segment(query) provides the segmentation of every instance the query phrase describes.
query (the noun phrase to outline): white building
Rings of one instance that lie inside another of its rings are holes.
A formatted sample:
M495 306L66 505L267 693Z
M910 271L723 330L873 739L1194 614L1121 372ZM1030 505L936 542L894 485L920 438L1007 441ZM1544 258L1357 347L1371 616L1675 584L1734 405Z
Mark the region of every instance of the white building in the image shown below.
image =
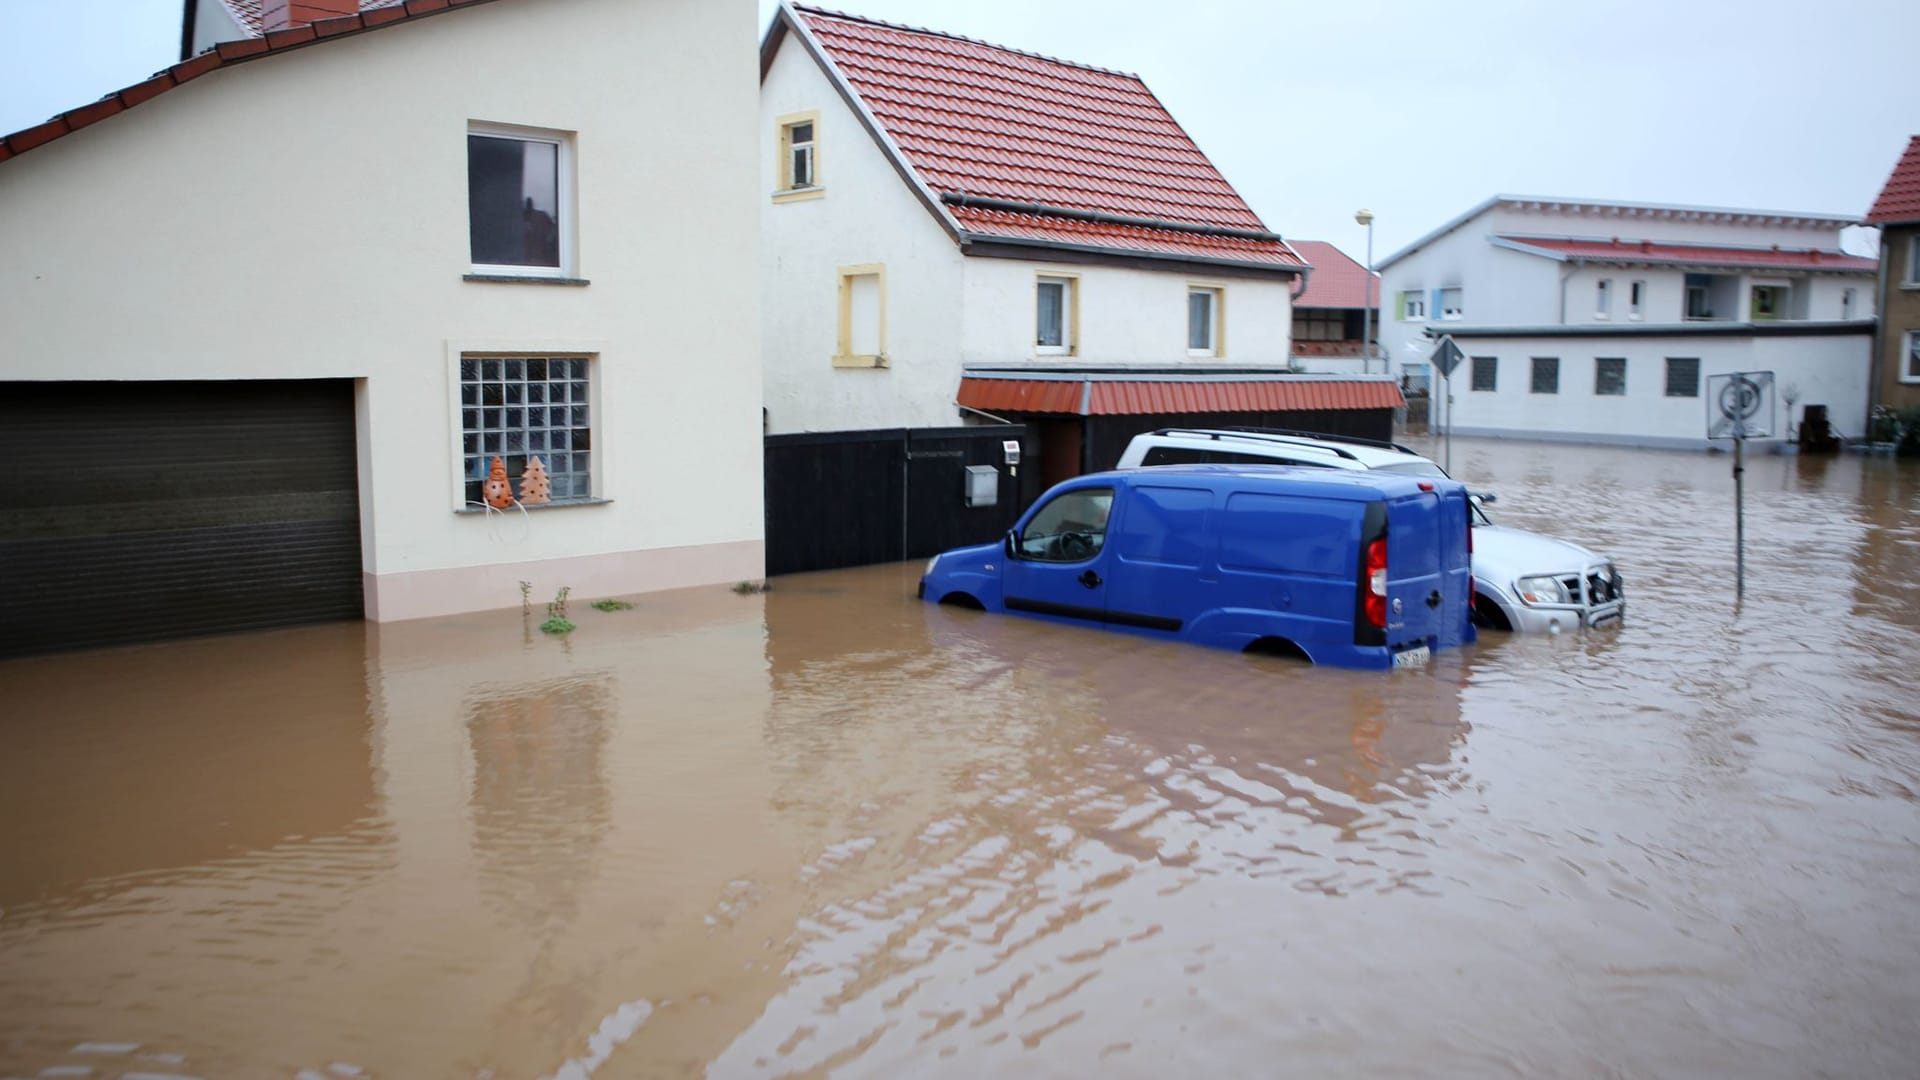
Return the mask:
M763 45L760 119L767 152L761 171L765 407L770 434L942 427L1006 416L1040 432L1033 449L1049 476L1074 475L1126 426L1141 427L1175 414L1269 418L1301 408L1389 419L1399 395L1384 377L1316 399L1287 380L1292 302L1306 263L1245 204L1138 77L932 32L809 8L782 6Z
M1840 251L1840 231L1856 219L1846 216L1496 195L1382 261L1382 344L1402 370L1419 377L1439 335L1448 333L1471 358L1451 376L1452 431L1469 434L1692 447L1706 446L1706 379L1735 371L1773 371L1780 409L1772 427L1784 439L1809 406L1823 405L1838 434L1856 437L1865 409L1876 261ZM1444 418L1447 380L1436 381L1435 420Z
M268 4L270 22L125 90L0 143L0 350L0 439L16 477L36 478L3 499L0 558L11 578L0 653L337 617L391 620L519 605L522 580L540 603L564 585L581 598L760 577L763 562L757 282L755 8L751 0L503 0L379 7L316 21L331 5ZM542 457L552 501L483 513L484 480L497 455L518 498L527 461ZM674 102L670 124L649 106Z

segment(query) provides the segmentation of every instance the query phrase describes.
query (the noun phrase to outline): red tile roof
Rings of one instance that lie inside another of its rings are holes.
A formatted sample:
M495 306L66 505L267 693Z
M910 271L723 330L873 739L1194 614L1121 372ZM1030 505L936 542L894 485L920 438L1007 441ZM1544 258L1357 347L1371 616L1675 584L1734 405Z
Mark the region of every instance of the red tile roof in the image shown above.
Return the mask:
M1361 410L1395 408L1405 404L1399 388L1390 378L1351 378L1207 375L1154 377L1090 374L1078 377L1024 378L975 373L963 376L957 400L960 405L989 412L1085 415L1168 415L1210 413Z
M979 238L1115 249L1123 252L1220 259L1284 268L1300 264L1285 243L1271 233L1137 76L1045 57L955 36L806 7L794 9L846 88L864 104L912 169L935 196L964 195L1078 212L1072 217L965 206L949 212L959 230ZM1183 229L1227 230L1256 235L1208 235Z
M6 160L136 106L208 72L248 60L457 8L492 2L488 0L402 0L384 4L363 2L362 14L323 20L258 37L220 43L216 48L163 70L146 80L59 115L45 123L0 137L0 163Z
M1351 258L1331 243L1317 241L1293 240L1290 245L1313 266L1305 292L1294 299L1294 308L1324 308L1359 309L1380 305L1379 275L1373 274L1369 292L1369 274L1364 265Z
M220 0L241 28L255 38L264 34L263 0ZM358 0L358 6L361 11L400 5L405 0Z
M1865 219L1868 224L1900 224L1920 222L1920 135L1912 136L1903 155L1891 174Z
M1694 244L1673 244L1642 241L1559 239L1512 236L1500 236L1499 241L1570 259L1631 264L1676 265L1778 270L1871 273L1877 269L1877 260L1835 250L1770 248L1764 249Z

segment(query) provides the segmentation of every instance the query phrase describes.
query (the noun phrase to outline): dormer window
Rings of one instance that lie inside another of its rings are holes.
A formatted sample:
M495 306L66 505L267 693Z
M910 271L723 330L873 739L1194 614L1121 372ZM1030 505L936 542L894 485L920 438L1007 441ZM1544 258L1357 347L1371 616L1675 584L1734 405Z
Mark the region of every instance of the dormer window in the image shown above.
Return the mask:
M779 173L775 201L785 201L816 196L821 193L818 146L819 120L817 111L779 117L777 122L779 134Z

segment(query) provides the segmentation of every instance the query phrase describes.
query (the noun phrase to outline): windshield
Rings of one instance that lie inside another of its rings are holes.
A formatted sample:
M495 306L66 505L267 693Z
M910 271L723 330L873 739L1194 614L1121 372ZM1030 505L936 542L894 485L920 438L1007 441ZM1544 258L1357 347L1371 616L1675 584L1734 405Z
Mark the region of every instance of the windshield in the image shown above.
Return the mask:
M1392 463L1376 467L1373 471L1379 471L1411 476L1448 477L1436 463L1422 459L1412 461ZM1494 525L1481 507L1480 501L1477 497L1470 500L1471 512L1471 523L1474 527Z

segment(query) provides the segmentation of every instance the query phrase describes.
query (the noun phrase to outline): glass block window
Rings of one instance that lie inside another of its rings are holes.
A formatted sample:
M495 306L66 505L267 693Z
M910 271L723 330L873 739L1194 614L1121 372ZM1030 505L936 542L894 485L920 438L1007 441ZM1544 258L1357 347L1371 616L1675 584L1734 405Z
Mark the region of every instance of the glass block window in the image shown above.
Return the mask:
M1475 356L1470 358L1470 387L1472 391L1485 392L1497 391L1497 378L1498 358L1491 356Z
M592 431L590 409L590 365L586 357L509 357L463 356L460 362L460 382L464 499L471 509L483 505L482 488L495 455L501 457L516 498L520 494L522 477L530 457L540 457L549 477L551 502L560 503L591 499Z
M1597 358L1595 362L1595 394L1603 396L1623 396L1626 392L1626 366L1627 362L1625 358Z
M1665 397L1695 397L1699 396L1700 376L1700 360L1696 358L1666 358L1666 371Z
M1531 375L1530 392L1536 394L1558 394L1559 361L1558 357L1531 357Z

